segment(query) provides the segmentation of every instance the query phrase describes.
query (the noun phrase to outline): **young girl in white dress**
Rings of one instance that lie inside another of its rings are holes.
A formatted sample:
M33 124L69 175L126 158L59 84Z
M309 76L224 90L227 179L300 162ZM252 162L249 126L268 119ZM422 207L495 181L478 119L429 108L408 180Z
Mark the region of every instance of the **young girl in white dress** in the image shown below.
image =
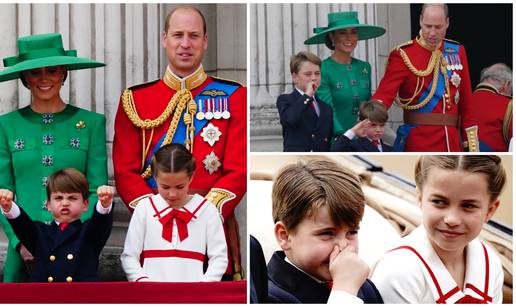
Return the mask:
M133 213L129 226L121 259L122 265L129 281L195 282L200 281L220 281L227 267L227 247L221 218L215 206L198 194L192 195L188 194L189 185L192 180L195 167L195 161L192 155L182 144L171 144L161 147L155 154L152 161L152 172L157 184L159 194L141 200ZM203 264L206 257L208 261L207 271L203 272Z
M487 244L477 239L482 227L493 215L499 206L499 196L505 184L506 175L499 156L460 155L450 156L420 156L415 168L417 199L422 211L422 224L402 240L398 247L386 253L373 270L372 279L386 303L502 303L503 272L500 259Z

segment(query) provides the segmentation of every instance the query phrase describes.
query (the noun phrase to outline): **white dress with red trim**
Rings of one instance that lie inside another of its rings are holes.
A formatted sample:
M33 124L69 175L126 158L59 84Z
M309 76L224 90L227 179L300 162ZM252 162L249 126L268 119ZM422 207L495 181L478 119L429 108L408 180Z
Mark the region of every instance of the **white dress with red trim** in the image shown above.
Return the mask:
M121 259L122 265L129 281L193 282L200 281L220 281L227 267L227 247L221 217L214 205L196 193L187 204L179 210L171 208L159 194L141 200L133 214L129 226ZM203 274L203 260L208 257L208 268Z
M470 242L466 248L466 270L463 290L459 287L429 242L424 226L420 226L402 240L400 246L386 253L376 264L373 270L371 279L378 289L385 303L502 303L503 272L500 260L491 248L477 239Z

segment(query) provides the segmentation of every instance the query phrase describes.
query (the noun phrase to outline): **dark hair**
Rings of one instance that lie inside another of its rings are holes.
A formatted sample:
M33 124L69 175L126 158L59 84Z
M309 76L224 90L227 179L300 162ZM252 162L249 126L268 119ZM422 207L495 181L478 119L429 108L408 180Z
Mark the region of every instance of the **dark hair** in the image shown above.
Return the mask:
M375 100L369 100L361 105L359 111L359 120L361 121L365 119L368 119L372 122L383 124L388 121L388 114L384 104L379 101Z
M325 160L312 160L302 161L289 165L280 170L273 183L272 192L272 203L273 219L275 223L279 221L283 222L287 230L293 230L304 218L313 216L319 208L327 206L333 221L337 226L346 225L350 227L357 227L363 217L365 202L365 197L361 188L361 182L358 176L334 162Z
M168 144L163 146L155 153L151 163L152 174L155 178L160 172L171 173L175 173L185 171L190 178L193 174L196 166L196 162L192 154L187 150L185 146L181 144Z
M50 199L51 194L56 192L67 193L81 193L83 200L87 200L89 193L89 185L87 179L84 174L77 170L73 168L67 168L56 171L48 178L48 180L46 187L47 198Z
M203 34L206 34L207 29L206 25L206 21L204 16L200 10L194 7L190 6L180 6L173 9L173 10L169 12L166 18L164 30L166 34L168 31L170 24L170 19L174 12L175 12L180 9L189 9L194 11L198 13L202 20L203 26Z
M490 200L493 201L498 198L506 183L506 173L501 163L500 157L493 155L427 155L419 157L415 167L415 181L419 189L423 190L429 171L433 168L448 170L456 170L487 175L486 176L490 196Z
M299 73L300 68L303 62L310 62L315 65L321 67L321 62L320 58L316 55L310 52L306 51L302 51L292 56L290 60L290 70L291 74L295 73Z
M19 73L19 78L24 86L28 89L30 89L25 78L23 74L26 71L23 71ZM68 74L68 70L65 65L64 68L65 72L64 77L62 82L64 83L66 81Z

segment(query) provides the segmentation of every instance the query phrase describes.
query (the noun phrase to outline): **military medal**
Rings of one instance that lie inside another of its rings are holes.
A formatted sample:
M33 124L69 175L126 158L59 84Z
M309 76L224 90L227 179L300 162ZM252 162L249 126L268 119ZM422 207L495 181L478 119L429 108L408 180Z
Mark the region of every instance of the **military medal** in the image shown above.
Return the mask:
M211 110L212 110L212 99L207 99L207 112L205 113L205 117L207 120L211 120L213 118L213 114Z
M211 123L210 123L205 127L203 129L201 135L204 141L208 143L211 147L219 140L222 134L218 128Z
M220 98L218 100L214 99L215 103L215 111L213 117L216 119L221 119L222 115L221 109L222 107L222 102Z
M450 63L451 63L451 59L450 56L446 56L447 66L446 65L447 69L448 70L452 70L452 67Z
M76 128L78 129L82 129L86 127L86 125L84 121L82 120L78 121L76 124Z
M219 159L212 150L211 153L207 155L203 161L204 166L207 171L208 171L210 175L217 171L220 166L222 165L219 160Z
M457 57L458 69L461 70L463 69L463 65L461 63L459 55L457 53Z
M450 81L451 79L452 84L457 88L459 87L461 81L461 77L454 71L452 75Z
M196 115L196 119L199 120L204 120L205 116L204 112L203 111L203 103L202 99L200 99L198 100L199 106L199 110Z
M455 104L457 105L459 102L459 97L460 99L459 92L457 89L455 96L454 95Z
M224 98L224 111L222 113L222 118L225 119L229 119L231 115L230 114L229 110L228 109L228 98Z

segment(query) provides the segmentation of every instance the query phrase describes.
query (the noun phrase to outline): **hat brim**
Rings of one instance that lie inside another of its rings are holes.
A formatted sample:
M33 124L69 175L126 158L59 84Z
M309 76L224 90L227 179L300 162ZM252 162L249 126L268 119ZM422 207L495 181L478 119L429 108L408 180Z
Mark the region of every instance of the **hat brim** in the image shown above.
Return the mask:
M10 67L0 72L0 82L16 79L20 77L20 72L37 68L56 66L66 66L66 70L75 70L93 68L101 67L106 65L106 64L89 59L85 58L81 58L68 56L50 56L52 57L38 58L39 59L26 60Z
M358 40L364 40L382 36L386 31L384 28L377 26L362 24L349 24L344 26L337 26L330 28L321 29L322 31L304 41L304 44L320 44L325 43L325 39L327 34L333 31L342 29L353 28L357 28L358 32Z

